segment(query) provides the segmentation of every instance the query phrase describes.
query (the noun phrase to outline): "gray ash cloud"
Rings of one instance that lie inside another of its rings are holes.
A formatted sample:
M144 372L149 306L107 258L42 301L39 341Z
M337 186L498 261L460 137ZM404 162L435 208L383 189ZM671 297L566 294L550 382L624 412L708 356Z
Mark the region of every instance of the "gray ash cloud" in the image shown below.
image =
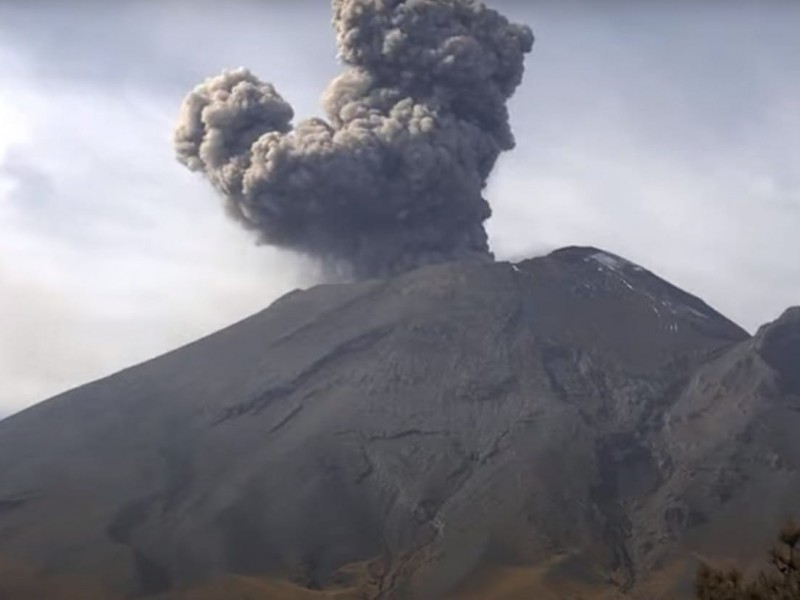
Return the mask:
M492 213L481 193L500 153L515 146L506 103L522 80L525 54L532 49L533 35L528 27L511 23L497 12L470 0L333 0L333 21L341 60L347 69L329 84L323 99L327 119L312 118L293 125L293 110L274 88L245 69L227 71L200 84L184 100L175 134L176 152L181 163L203 174L225 198L228 212L246 227L257 232L263 242L317 257L329 266L357 277L379 276L451 259L491 258L483 223Z

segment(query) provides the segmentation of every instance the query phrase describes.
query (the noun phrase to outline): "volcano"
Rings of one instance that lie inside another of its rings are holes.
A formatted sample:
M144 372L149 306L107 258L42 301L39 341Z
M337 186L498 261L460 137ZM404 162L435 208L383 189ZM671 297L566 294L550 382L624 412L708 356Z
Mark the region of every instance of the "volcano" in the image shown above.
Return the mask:
M322 599L686 598L699 560L760 562L775 530L800 507L800 308L791 309L753 336L696 298L621 257L593 248L572 247L516 264L460 262L428 266L394 277L294 291L258 314L188 346L47 401L0 422L0 598Z

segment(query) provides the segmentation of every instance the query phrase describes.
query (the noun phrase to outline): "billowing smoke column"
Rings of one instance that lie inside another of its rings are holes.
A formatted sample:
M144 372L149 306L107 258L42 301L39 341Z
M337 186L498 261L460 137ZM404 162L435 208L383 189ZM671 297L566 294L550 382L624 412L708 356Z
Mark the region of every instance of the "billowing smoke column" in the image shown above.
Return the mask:
M514 147L506 103L522 80L524 55L532 49L533 35L528 27L514 24L496 12L469 0L333 0L334 23L340 56L348 68L329 85L323 100L328 120L313 118L292 126L293 110L272 85L261 81L245 69L228 71L199 85L183 102L175 137L178 159L191 169L202 172L225 197L229 213L247 227L257 231L264 242L308 254L357 277L390 274L433 262L469 258L491 258L483 225L491 210L481 194L500 152Z

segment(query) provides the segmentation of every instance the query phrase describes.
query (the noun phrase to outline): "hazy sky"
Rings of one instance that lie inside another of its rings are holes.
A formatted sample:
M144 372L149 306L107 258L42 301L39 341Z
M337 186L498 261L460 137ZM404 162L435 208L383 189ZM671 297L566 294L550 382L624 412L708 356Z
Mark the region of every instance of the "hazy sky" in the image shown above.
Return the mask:
M246 66L276 85L301 117L319 113L319 94L338 70L327 2L145 0L0 2L0 415L188 342L260 309L284 292L315 282L314 267L289 255L254 245L251 238L227 221L212 190L173 159L171 131L182 96L195 84L227 67ZM492 246L500 259L518 259L570 244L593 244L624 255L687 289L751 330L800 298L800 1L514 1L489 3L532 27L537 37L525 80L511 106L518 148L503 157L486 193L496 212L489 225Z

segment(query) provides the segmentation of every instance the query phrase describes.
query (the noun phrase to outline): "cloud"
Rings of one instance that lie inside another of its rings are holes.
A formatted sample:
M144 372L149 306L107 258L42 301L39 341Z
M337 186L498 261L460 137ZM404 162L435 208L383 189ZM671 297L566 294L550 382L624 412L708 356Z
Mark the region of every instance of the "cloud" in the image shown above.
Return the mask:
M262 308L285 291L310 284L315 276L293 257L261 251L218 218L200 218L191 227L176 221L170 210L158 210L152 205L138 214L139 224L126 212L125 205L134 215L139 194L156 194L146 183L134 186L112 200L121 204L118 220L110 213L84 223L81 213L75 216L59 200L76 195L68 180L56 173L51 180L29 166L13 170L26 176L15 180L11 193L5 195L0 216L0 313L3 317L3 335L0 339L0 375L5 383L0 390L0 409L14 410L78 384L94 379L188 342ZM30 208L36 202L53 205L41 217L41 207ZM42 198L42 189L51 191Z
M701 297L751 330L800 299L800 240L794 232L800 227L800 167L795 159L800 141L800 65L792 58L800 52L800 39L791 31L800 17L800 5L785 2L756 6L738 2L698 6L681 3L639 4L542 3L530 12L538 39L524 87L512 103L519 148L501 163L488 192L496 212L488 228L495 252L502 257L523 256L570 243L595 244L639 262ZM516 19L529 10L509 1L507 8Z
M125 91L38 81L21 70L13 74L13 95L0 99L0 114L15 116L15 133L3 136L0 143L0 307L3 334L0 338L0 411L6 413L184 344L260 309L290 289L309 285L316 277L314 270L296 257L259 248L225 220L212 193L199 181L183 172L172 157L170 136L173 113L156 91L139 88ZM108 131L119 134L109 142ZM185 218L192 206L192 219Z

